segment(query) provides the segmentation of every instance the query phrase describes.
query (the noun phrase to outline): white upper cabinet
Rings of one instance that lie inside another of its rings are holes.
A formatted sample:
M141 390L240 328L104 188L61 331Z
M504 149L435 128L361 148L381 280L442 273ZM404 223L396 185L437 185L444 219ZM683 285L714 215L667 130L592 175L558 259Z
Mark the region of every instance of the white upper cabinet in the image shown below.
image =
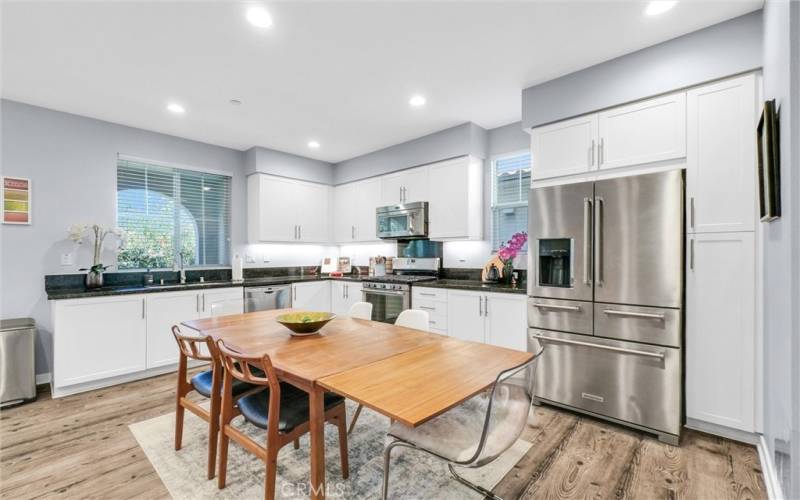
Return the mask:
M533 174L533 179L542 179L588 172L597 166L596 145L598 126L596 114L592 114L533 129L531 133L531 143Z
M381 177L382 206L420 201L428 201L429 187L428 166L423 166L385 175Z
M333 217L334 239L337 243L368 242L378 240L375 228L376 224L375 219L376 208L381 206L381 178L374 178L366 180L336 186L333 190Z
M616 168L683 158L686 156L686 94L682 92L614 108L598 114L599 147L598 152L598 165L600 169Z
M429 165L429 184L434 187L429 194L429 238L434 239L472 239L477 240L483 238L483 162L468 156Z
M688 96L687 228L688 232L726 232L754 230L756 214L755 190L756 166L755 152L756 104L756 81L754 75L746 75L690 90Z
M755 432L755 361L757 349L755 333L755 245L753 232L736 232L732 233L712 233L689 235L688 242L686 301L686 412L687 417L749 432Z
M330 186L261 174L255 174L248 177L248 239L251 243L262 242L303 242L324 243L329 241Z

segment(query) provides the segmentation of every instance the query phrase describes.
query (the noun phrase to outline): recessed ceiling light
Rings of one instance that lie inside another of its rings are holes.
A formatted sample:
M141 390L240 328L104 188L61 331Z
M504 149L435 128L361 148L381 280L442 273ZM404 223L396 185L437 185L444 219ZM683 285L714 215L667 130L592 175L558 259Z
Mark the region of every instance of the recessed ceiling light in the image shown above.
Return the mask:
M171 112L177 114L182 114L185 112L185 108L181 105L177 103L170 103L167 105L167 109Z
M308 142L307 146L312 149L316 149L320 148L320 144L319 142L315 140L312 140Z
M661 14L666 12L673 8L677 4L677 0L654 0L649 2L645 10L645 14L649 16L653 16Z
M418 94L413 96L409 99L409 104L413 107L420 107L425 105L426 104L426 100L424 96Z
M249 22L253 25L260 28L269 28L273 23L272 18L268 11L262 6L252 6L247 10L246 17Z

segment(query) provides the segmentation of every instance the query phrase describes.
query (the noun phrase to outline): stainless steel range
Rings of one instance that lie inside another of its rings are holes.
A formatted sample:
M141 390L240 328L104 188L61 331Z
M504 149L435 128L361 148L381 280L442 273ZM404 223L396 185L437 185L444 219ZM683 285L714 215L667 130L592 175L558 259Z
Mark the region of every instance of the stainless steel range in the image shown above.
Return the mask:
M410 308L411 290L412 284L437 279L441 260L437 257L425 257L419 258L399 257L393 259L393 273L382 276L373 276L365 280L362 285L362 292L363 300L373 305L372 320L393 323L401 311Z
M531 189L529 196L529 231L530 239L528 297L529 349L545 348L539 363L535 393L537 400L595 415L657 434L660 440L677 445L682 425L683 209L683 174L680 170L590 182Z

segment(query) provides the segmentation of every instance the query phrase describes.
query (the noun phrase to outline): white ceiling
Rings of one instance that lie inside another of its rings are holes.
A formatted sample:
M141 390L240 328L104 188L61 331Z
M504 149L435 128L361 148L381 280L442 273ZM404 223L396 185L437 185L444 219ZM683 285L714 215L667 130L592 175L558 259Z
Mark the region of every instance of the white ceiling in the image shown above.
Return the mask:
M244 18L247 2L5 2L2 15L2 96L9 99L239 149L257 145L336 162L471 120L486 129L520 120L520 95L523 88L760 8L762 0L702 1L683 0L671 11L658 17L643 16L643 2L625 1L455 2L265 2L275 22L271 29L253 28ZM407 101L414 92L427 96L427 106L412 110ZM181 117L169 113L164 106L174 99L188 110ZM310 151L306 145L311 138L320 141L322 148ZM228 103L233 97L244 101L239 107Z

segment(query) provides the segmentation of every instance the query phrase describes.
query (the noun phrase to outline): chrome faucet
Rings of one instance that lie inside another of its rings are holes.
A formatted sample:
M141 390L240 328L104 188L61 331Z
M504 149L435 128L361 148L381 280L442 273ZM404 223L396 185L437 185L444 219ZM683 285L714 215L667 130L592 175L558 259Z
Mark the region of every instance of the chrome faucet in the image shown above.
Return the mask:
M180 283L185 285L186 281L186 276L184 266L184 256L182 251L180 252L179 253L179 261L180 269L179 267L180 277Z

